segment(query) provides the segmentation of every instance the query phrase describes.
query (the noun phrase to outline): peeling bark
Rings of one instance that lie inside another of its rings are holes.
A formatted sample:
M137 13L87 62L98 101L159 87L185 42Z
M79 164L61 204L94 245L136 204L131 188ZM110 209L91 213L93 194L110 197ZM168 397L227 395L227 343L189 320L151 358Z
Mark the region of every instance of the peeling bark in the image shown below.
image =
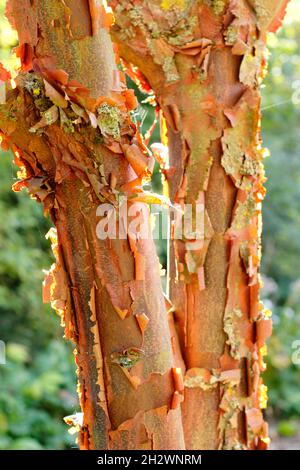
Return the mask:
M129 238L100 240L97 234L99 204L109 202L119 210L120 196L128 196L143 199L142 180L150 176L152 163L129 113L137 104L117 68L107 28L112 20L100 1L48 0L25 1L9 0L6 13L18 32L20 43L17 52L21 60L21 69L14 90L7 81L7 103L0 107L0 124L2 145L12 147L21 180L13 186L16 191L26 188L34 199L43 203L45 214L50 214L56 228L49 233L56 260L44 282L44 301L49 301L61 317L66 337L76 343L75 355L79 380L78 388L83 416L82 424L76 417L66 420L79 428L80 449L184 449L180 404L183 388L180 384L180 371L174 368L173 354L177 343L171 344L168 321L160 282L159 265L152 239ZM141 211L148 217L146 206L140 202ZM121 214L117 226L123 222Z
M168 182L171 200L183 206L187 203L203 205L205 225L199 241L187 237L174 241L171 248L170 295L175 308L180 342L187 370L185 378L185 399L182 405L185 440L188 449L266 449L269 441L267 427L261 410L266 406L266 392L260 374L264 369L265 340L271 333L270 314L259 301L260 275L261 204L265 193L263 185L265 180L263 165L264 152L261 146L260 125L260 84L264 74L266 38L268 31L274 31L280 26L288 1L254 0L188 0L120 1L110 0L115 16L115 24L112 29L113 39L119 44L119 53L129 74L147 89L152 89L163 112L163 127L167 126L167 140L170 156L170 167L162 170ZM180 220L173 220L173 235Z

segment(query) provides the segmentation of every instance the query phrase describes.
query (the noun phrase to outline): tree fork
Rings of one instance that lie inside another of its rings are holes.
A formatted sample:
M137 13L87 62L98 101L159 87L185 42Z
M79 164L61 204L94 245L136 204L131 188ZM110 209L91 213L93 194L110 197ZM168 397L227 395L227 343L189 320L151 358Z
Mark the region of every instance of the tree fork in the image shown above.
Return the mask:
M263 419L262 409L266 407L266 392L260 374L264 369L265 340L271 333L270 314L259 301L260 275L261 204L265 193L263 186L265 179L263 165L264 151L261 147L260 126L260 94L259 85L264 75L266 35L280 26L288 1L254 0L206 0L118 1L110 0L116 18L112 33L129 74L151 87L164 114L169 149L170 167L162 170L168 182L171 200L183 207L186 203L203 206L204 230L197 240L187 237L174 240L171 249L171 268L170 273L171 299L175 307L181 346L187 370L185 377L185 399L182 405L185 440L188 449L266 449L269 440L267 426ZM173 220L173 235L181 221Z
M10 0L7 5L7 15L18 33L20 43L17 52L21 60L21 70L12 90L7 82L7 103L0 107L0 124L2 145L12 147L21 180L13 186L16 191L26 187L33 197L44 204L45 213L50 215L56 227L49 234L56 259L44 282L44 300L49 301L62 318L66 337L75 341L79 380L78 386L84 422L79 423L79 417L70 417L68 421L79 428L80 449L184 449L180 404L183 389L180 369L175 367L168 323L160 281L159 265L152 240L140 240L136 233L125 239L103 240L96 236L99 219L96 214L99 203L109 203L119 211L120 196L143 198L141 182L150 175L152 162L130 117L129 111L135 107L134 97L126 88L117 68L107 28L110 18L101 1L67 0ZM144 204L139 204L140 210L148 217Z

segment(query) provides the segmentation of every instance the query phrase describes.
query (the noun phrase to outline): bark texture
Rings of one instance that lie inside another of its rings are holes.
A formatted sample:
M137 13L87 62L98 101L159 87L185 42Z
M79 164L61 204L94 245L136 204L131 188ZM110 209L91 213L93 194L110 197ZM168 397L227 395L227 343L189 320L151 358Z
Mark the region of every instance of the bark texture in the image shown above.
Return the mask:
M163 112L163 126L169 148L169 164L162 169L168 183L171 200L183 207L186 203L203 205L204 229L197 238L186 235L179 240L174 239L171 249L170 290L175 312L181 347L186 367L184 401L182 405L186 449L266 449L269 441L267 425L264 421L262 411L266 406L266 389L260 376L265 367L263 358L266 353L265 340L271 333L271 316L259 299L261 281L259 272L261 252L261 205L265 195L263 159L264 151L261 145L260 124L260 86L266 65L266 35L280 26L288 1L258 0L148 0L118 1L110 0L116 19L112 32L127 71L145 89L152 89ZM172 223L173 238L181 221L175 219Z
M13 186L16 191L26 188L33 197L44 204L45 213L50 215L56 227L49 234L56 259L44 282L44 300L49 301L61 317L66 337L76 343L75 354L79 379L78 389L83 413L83 423L77 416L69 417L68 422L78 426L80 449L184 449L180 404L183 382L179 369L174 367L173 353L168 321L160 282L159 265L152 240L141 240L136 232L129 238L101 241L96 234L99 218L96 214L99 204L108 202L118 209L122 196L134 196L133 201L143 200L142 181L150 176L152 162L128 113L136 106L133 94L126 89L122 76L117 69L111 41L107 30L111 17L98 0L9 0L7 6L7 15L18 32L20 44L17 51L21 61L21 69L14 90L7 81L7 104L0 106L0 124L2 145L12 147L21 180ZM141 202L140 209L148 217L146 208ZM124 214L118 218L118 228L123 222Z

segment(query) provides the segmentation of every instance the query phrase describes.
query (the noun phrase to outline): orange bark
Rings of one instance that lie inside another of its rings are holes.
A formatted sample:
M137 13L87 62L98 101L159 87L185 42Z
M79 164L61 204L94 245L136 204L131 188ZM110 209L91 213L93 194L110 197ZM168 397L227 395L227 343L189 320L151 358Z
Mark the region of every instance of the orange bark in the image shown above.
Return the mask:
M269 314L259 300L260 276L261 203L264 197L263 151L261 147L260 124L260 96L259 85L264 73L266 35L268 31L275 31L281 23L288 1L256 0L196 1L158 0L151 2L140 0L128 2L110 0L116 19L112 36L119 46L119 52L131 77L137 77L144 87L154 91L166 122L171 167L162 169L168 182L171 200L183 206L187 203L204 205L204 233L196 240L184 237L172 243L170 276L171 299L174 304L180 343L187 371L185 378L185 399L182 405L185 440L188 449L265 449L268 444L267 426L263 419L262 409L265 405L265 391L260 374L264 369L263 356L265 352L264 344L272 329ZM173 235L178 221L173 220Z
M97 209L100 203L109 202L118 209L119 197L143 191L131 182L148 177L151 172L151 162L129 114L135 101L127 90L117 69L111 43L106 27L110 20L100 1L50 0L9 0L7 13L19 36L18 54L21 60L21 70L16 80L17 89L8 89L7 103L0 107L0 126L3 142L12 146L17 164L20 168L20 180L14 187L15 191L26 187L33 197L44 204L45 213L50 215L56 227L49 234L56 259L44 282L44 300L49 301L61 316L66 337L75 341L79 380L78 387L84 422L78 425L78 418L69 417L68 421L79 427L80 449L184 449L179 395L183 395L179 374L174 368L173 352L177 343L171 344L168 321L160 282L159 265L152 240L130 239L100 240L97 236Z

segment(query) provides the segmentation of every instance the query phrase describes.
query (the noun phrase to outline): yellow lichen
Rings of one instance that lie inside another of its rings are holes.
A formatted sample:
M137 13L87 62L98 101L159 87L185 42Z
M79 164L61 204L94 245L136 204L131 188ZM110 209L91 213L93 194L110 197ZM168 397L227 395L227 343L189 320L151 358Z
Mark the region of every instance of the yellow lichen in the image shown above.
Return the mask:
M219 15L222 14L225 8L225 1L223 0L207 0L207 2L212 8L215 15Z
M122 117L119 108L106 103L102 103L97 110L98 116L97 122L102 134L105 136L111 136L117 139L120 137L120 129L122 121Z
M277 1L271 0L252 0L253 6L255 10L257 17L258 25L261 30L264 30L271 25L273 21L277 18L278 20L278 27L282 19L284 12L284 7L288 3L283 0Z
M244 228L251 223L252 218L256 215L258 211L256 201L251 193L244 202L240 202L236 210L232 225L232 230L240 230Z
M188 371L185 377L184 384L186 388L200 388L205 391L213 389L217 386L217 382L212 374L206 369L197 368L193 368Z
M268 387L263 384L261 384L259 388L259 405L261 409L265 409L267 408L268 398Z
M245 448L244 444L239 441L238 428L238 420L240 412L243 408L243 401L239 394L237 385L226 384L222 388L222 397L220 405L220 417L218 426L220 439L219 450L244 450Z
M162 0L161 4L161 8L165 10L169 10L172 8L178 8L182 10L185 10L189 2L189 0Z
M168 56L169 57L165 57L163 61L162 67L165 74L166 79L168 83L177 81L179 80L179 76L177 72L174 60L172 57Z
M224 330L228 337L228 339L226 342L230 347L230 353L233 358L238 360L241 358L240 351L241 342L238 336L236 329L236 325L235 323L237 318L241 318L244 314L238 309L233 309L233 311L226 312L224 320Z
M214 389L219 385L217 384L227 385L233 388L240 383L240 370L236 369L224 371L217 369L212 369L196 368L198 367L189 369L186 373L184 381L184 386L187 388L200 388L205 391Z

